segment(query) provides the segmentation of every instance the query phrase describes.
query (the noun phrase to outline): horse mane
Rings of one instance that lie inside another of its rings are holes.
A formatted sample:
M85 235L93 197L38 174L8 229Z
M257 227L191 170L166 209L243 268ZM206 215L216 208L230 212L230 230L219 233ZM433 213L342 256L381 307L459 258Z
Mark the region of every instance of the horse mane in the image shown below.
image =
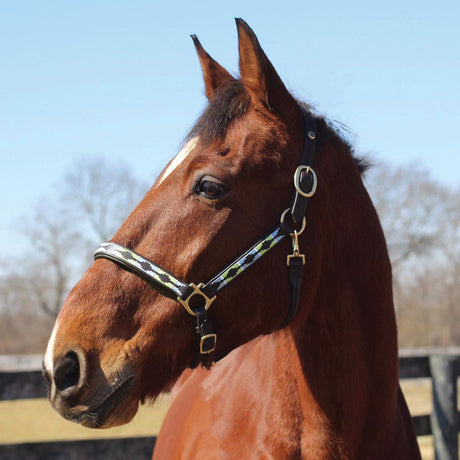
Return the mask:
M364 177L366 173L373 165L372 161L367 156L363 155L357 154L354 147L349 139L353 135L352 130L348 126L341 122L336 120L331 120L324 116L321 117L324 122L329 135L335 138L336 141L341 143L350 153L353 158L355 163L358 168L360 175Z
M251 101L250 97L241 80L235 79L217 90L207 106L186 136L184 143L196 136L199 136L205 144L209 144L215 139L222 139L231 125L235 122L244 118L250 106ZM319 123L319 129L325 138L331 141L340 143L351 154L362 177L371 166L371 162L364 156L357 156L354 148L347 138L350 134L349 128L342 123L336 121L332 121L321 115L315 113L315 117ZM313 116L311 106L304 102L297 100L298 104L301 105Z

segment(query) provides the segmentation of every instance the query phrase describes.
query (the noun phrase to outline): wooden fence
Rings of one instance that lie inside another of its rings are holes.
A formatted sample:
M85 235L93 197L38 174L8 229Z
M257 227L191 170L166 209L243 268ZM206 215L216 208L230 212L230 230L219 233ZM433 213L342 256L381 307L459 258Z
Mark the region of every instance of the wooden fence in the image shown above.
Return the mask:
M457 349L451 352L415 351L410 352L405 351L401 353L399 362L400 374L400 379L431 378L432 382L433 413L413 417L416 432L417 436L433 435L435 455L435 460L458 460L458 434L460 430L460 419L458 409L457 380L460 374L460 350Z
M400 357L400 379L432 378L433 413L413 417L417 436L434 435L435 460L458 460L458 434L460 430L460 418L457 407L457 380L460 373L460 350L449 351L403 351ZM108 439L101 440L50 442L0 445L0 456L2 460L15 459L37 460L42 459L53 460L64 459L69 460L85 458L96 460L131 458L138 460L151 458L155 437ZM34 369L13 371L0 369L0 401L30 398L40 398L47 397L40 370Z

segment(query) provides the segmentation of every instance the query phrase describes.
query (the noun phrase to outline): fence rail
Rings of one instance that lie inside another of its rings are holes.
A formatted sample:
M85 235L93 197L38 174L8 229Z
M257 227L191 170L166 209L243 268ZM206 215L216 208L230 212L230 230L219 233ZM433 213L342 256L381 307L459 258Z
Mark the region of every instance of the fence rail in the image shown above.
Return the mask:
M460 348L448 351L432 350L403 350L399 359L400 379L432 378L433 409L432 413L413 417L415 429L417 436L434 435L435 460L458 460L458 434L460 430L460 418L458 410L457 380L460 374ZM150 459L156 437L110 439L83 441L50 442L0 445L0 459L24 459L33 460L42 458L53 459L70 459L89 458L98 460L123 458ZM40 372L36 366L22 365L22 370L12 372L11 365L5 369L0 359L0 401L46 397L46 389Z
M435 460L458 460L458 434L460 430L460 419L458 407L457 380L460 374L460 352L454 353L441 353L413 356L400 356L400 379L430 377L432 381L433 410L431 414L413 417L417 436L428 435L432 434L434 439Z
M78 460L87 459L96 460L119 459L132 459L139 460L151 458L156 438L154 437L140 437L138 438L124 438L104 439L77 441L67 441L0 445L0 459L5 460Z

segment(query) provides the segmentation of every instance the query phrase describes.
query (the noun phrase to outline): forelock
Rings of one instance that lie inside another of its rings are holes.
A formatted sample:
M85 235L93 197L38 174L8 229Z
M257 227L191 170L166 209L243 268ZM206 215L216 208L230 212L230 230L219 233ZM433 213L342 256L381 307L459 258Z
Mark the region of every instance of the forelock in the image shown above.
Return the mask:
M250 105L250 97L243 84L238 80L234 80L222 88L218 89L210 102L187 136L186 140L199 136L202 141L206 143L212 142L215 139L224 137L228 129L235 121L243 118L246 114Z

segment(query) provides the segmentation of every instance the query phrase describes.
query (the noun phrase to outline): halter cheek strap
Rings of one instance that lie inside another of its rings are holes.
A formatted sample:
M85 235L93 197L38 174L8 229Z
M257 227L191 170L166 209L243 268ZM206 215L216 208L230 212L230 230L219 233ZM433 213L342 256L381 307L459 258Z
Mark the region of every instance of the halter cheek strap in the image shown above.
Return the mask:
M317 184L317 177L313 167L316 150L316 143L317 129L316 120L310 116L306 109L300 106L302 112L304 125L304 141L301 159L301 163L297 168L294 174L294 182L295 192L292 201L290 212L293 222L297 223L302 222L302 227L299 231L295 230L290 234L292 238L293 253L287 257L287 261L290 289L291 287L291 297L288 313L282 325L282 328L290 324L296 316L300 299L301 288L304 277L305 255L300 253L298 238L305 228L304 224L307 207L310 199L316 192Z
M287 258L291 296L288 313L281 327L288 325L295 317L298 307L302 282L304 273L305 255L299 252L298 236L305 230L305 214L309 199L316 192L317 178L312 168L316 146L316 120L310 116L306 110L300 106L303 115L305 132L301 163L294 175L295 192L290 208L283 212L280 223L206 283L194 284L184 282L136 252L112 242L102 243L93 255L95 259L105 258L114 262L124 269L138 276L147 282L162 295L176 300L185 308L188 313L196 317L196 331L200 338L199 350L201 355L210 353L215 350L217 338L207 315L207 311L216 298L218 292L242 274L288 235L292 238L293 252ZM302 222L300 230L294 230L284 220L289 212L294 224Z

